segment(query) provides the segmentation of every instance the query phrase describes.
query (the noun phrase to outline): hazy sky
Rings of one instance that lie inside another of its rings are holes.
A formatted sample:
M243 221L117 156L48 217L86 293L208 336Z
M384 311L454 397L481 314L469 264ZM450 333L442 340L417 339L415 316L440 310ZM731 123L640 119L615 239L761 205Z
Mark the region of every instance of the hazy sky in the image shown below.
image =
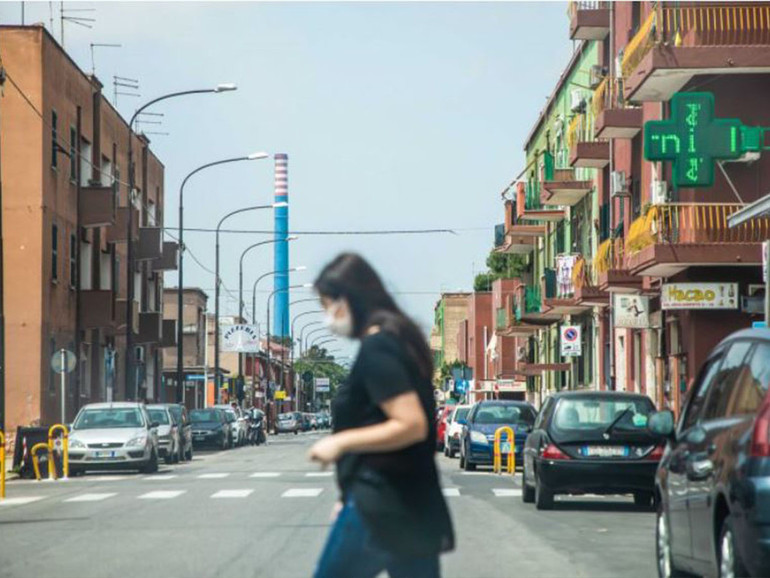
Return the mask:
M439 291L471 288L473 271L481 269L493 241L493 225L503 220L500 192L523 167L523 142L571 54L566 3L431 3L65 2L64 9L96 8L94 13L69 12L70 16L95 17L93 30L65 23L65 47L84 70L91 70L90 43L120 43L122 48L96 48L96 72L111 99L113 75L139 79L141 98L119 97L118 109L128 117L138 104L166 92L213 86L221 82L238 83L238 92L190 97L164 103L153 110L164 113L163 125L144 128L171 134L151 137L153 149L166 166L166 226L177 226L177 191L183 176L202 163L261 150L289 153L290 228L297 231L438 228L454 228L459 234L354 237L305 235L291 246L291 263L309 268L293 277L292 283L310 282L323 265L340 251L357 250L373 262L406 310L428 331ZM185 192L185 226L213 227L222 215L239 207L272 202L273 160L252 162L207 170L190 181ZM223 279L228 290L237 291L238 257L243 249L266 235L223 235ZM210 269L214 263L214 236L189 232L185 237L190 250ZM254 278L272 268L272 249L247 256L248 303ZM272 213L266 211L231 218L232 227L267 230L272 228ZM187 256L184 284L213 289L213 277ZM26 22L50 22L49 2L26 2ZM0 3L0 23L20 23L21 2ZM236 312L237 300L224 293L223 314ZM262 322L269 283L264 283L258 296ZM59 2L53 2L55 38L60 39ZM166 286L176 285L176 274L167 274ZM315 307L305 304L296 307L292 314ZM291 300L310 296L298 291Z

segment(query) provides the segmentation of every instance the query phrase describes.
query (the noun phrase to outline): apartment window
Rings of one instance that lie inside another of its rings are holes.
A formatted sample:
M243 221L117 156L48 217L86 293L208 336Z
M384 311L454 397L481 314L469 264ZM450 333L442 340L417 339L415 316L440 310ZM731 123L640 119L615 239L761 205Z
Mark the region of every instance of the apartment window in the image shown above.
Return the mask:
M58 146L57 142L58 136L57 132L58 120L58 116L55 110L52 110L51 115L51 152L52 156L51 161L51 167L55 169L58 167L57 161L57 154Z
M74 289L77 284L78 267L77 260L77 252L78 244L76 234L70 234L69 259L69 278L70 288Z
M51 262L52 264L51 277L54 282L58 280L58 227L55 223L52 227L51 254L52 258Z
M81 153L80 158L80 170L81 186L85 187L90 185L92 178L92 166L91 162L92 150L92 145L86 139L81 139L80 148Z
M77 157L78 159L77 150L77 132L74 127L70 127L69 165L70 177L70 182L77 182Z

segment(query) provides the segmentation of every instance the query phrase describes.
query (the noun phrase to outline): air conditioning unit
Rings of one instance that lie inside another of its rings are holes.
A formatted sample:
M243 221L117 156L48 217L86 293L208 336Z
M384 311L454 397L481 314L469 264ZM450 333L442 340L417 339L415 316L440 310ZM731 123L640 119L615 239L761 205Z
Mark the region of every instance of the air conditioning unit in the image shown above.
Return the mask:
M625 171L613 171L611 173L610 192L612 197L629 196L628 186Z
M607 74L607 68L600 65L594 65L590 67L589 78L589 84L590 88L595 89L599 86L606 76Z
M760 296L764 296L765 292L765 284L749 284L747 288L747 296L752 297Z
M585 108L586 100L583 91L578 89L573 89L570 94L570 107L571 111L575 113L582 112Z
M135 348L135 361L140 364L145 362L145 352L144 347L139 346Z
M650 194L652 205L658 205L668 203L668 185L666 181L660 180L652 180L650 186Z

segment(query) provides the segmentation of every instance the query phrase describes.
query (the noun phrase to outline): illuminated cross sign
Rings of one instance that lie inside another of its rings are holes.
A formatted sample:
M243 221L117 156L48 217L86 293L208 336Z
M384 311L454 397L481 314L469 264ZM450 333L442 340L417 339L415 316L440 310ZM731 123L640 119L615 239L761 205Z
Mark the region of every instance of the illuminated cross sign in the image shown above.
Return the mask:
M644 154L647 161L672 161L674 185L685 187L708 187L714 184L714 162L721 160L735 160L748 151L761 151L762 129L744 126L739 119L714 119L714 97L712 93L702 92L698 93L676 93L671 100L671 118L667 120L646 122L644 133Z

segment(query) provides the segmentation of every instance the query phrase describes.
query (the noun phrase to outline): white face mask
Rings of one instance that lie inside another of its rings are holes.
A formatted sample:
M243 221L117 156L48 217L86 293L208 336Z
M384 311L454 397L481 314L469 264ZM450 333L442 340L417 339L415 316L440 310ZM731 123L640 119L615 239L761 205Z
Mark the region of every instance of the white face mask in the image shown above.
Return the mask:
M336 301L331 304L327 310L325 321L326 325L332 333L344 337L352 337L353 331L353 326L352 319L349 314L347 314L339 318L336 316L338 312L342 307L342 302Z

